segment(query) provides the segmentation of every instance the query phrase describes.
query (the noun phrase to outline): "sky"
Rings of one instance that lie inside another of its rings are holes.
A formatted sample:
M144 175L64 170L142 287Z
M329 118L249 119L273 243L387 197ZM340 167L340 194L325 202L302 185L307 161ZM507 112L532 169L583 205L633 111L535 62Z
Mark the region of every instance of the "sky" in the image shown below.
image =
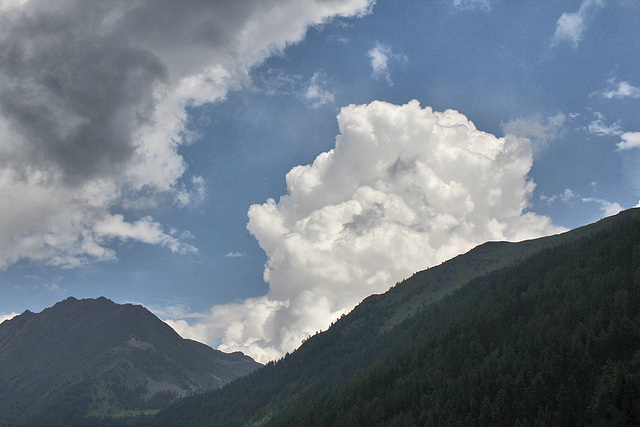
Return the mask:
M354 307L371 293L380 293L414 273L440 263L491 239L515 241L563 232L640 204L640 2L628 0L559 0L554 2L491 0L324 0L159 1L0 0L0 321L28 310L38 312L69 296L84 298L107 297L116 302L143 304L182 334L225 351L242 351L262 362L277 359Z

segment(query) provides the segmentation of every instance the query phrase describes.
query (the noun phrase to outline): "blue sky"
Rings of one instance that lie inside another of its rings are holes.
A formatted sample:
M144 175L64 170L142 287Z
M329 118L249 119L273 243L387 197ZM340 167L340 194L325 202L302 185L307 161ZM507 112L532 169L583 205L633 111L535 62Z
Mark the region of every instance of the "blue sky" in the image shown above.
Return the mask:
M104 2L99 6L81 1L28 1L0 1L0 316L43 309L70 295L144 304L183 334L229 351L242 350L262 361L278 357L371 294L382 292L401 279L488 240L519 240L574 228L637 205L640 198L640 29L640 4L633 1L584 0L555 2L480 0L323 1L163 2Z

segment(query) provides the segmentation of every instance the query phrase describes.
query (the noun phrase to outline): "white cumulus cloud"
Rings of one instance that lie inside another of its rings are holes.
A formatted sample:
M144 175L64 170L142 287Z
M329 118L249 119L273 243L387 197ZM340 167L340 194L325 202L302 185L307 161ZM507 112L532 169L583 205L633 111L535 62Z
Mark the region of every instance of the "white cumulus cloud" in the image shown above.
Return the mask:
M509 135L501 138L478 130L464 115L452 110L437 112L414 101L400 106L377 101L367 105L353 105L343 108L338 117L340 131L333 149L318 156L312 164L297 166L286 175L288 195L250 208L248 228L268 257L264 277L270 288L267 295L235 304L215 306L191 326L174 320L183 334L217 344L224 351L240 350L263 362L280 356L296 348L305 337L327 327L341 314L349 311L366 296L387 290L389 286L415 272L448 259L488 240L520 240L562 231L546 217L525 211L535 185L528 177L533 158L529 140Z
M186 177L187 164L177 150L193 138L186 129L186 106L222 100L229 91L247 84L251 67L303 38L307 28L333 18L367 14L372 6L372 0L254 0L191 2L142 0L138 1L27 0L2 2L0 9L0 195L0 269L22 259L64 266L117 258L109 244L112 239L129 239L165 246L176 252L192 252L192 248L176 240L164 227L142 212L126 221L118 212L122 207L143 209L154 206L158 200L174 200L175 206L190 206L204 199L207 185L201 177Z

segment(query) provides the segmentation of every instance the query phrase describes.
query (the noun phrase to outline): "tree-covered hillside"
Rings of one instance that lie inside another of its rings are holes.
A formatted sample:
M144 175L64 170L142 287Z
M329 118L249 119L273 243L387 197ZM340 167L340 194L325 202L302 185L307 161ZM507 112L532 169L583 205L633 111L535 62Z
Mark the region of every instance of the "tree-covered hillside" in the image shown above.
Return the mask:
M327 331L310 338L298 351L212 393L192 398L164 411L151 422L163 425L462 425L637 425L640 421L640 211L635 209L562 235L517 244L495 243L482 246L458 258L409 278L383 295L370 297Z

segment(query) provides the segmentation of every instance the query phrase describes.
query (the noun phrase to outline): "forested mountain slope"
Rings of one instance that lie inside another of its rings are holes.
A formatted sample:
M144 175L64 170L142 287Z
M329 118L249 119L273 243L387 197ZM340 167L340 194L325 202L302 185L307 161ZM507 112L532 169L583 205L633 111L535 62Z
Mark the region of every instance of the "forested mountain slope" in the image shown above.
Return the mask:
M368 298L328 330L309 339L296 352L214 392L190 398L160 413L151 423L162 425L454 425L461 422L470 425L640 425L640 226L640 210L634 209L561 235L519 243L489 243L402 282L385 294Z

